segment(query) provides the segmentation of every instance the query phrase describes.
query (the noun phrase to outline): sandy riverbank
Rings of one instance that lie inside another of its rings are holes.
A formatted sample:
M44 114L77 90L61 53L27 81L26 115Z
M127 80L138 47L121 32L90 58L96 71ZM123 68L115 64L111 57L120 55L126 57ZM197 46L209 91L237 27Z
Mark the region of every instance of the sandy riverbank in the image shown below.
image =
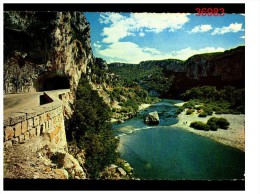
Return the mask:
M213 115L212 116L208 116L205 118L198 117L198 114L194 113L191 115L186 115L186 110L179 114L177 118L179 119L178 123L172 126L183 128L193 133L210 138L216 141L239 149L243 151L245 151L245 135L244 131L245 127L245 115L240 114L240 115L225 114L217 115L213 113ZM219 129L216 131L206 131L196 130L190 127L189 127L191 122L196 121L201 121L206 123L209 118L214 117L222 117L227 119L230 124L229 128L227 130Z
M151 106L153 104L148 104L142 103L144 104L139 105L138 109L139 111L147 108Z

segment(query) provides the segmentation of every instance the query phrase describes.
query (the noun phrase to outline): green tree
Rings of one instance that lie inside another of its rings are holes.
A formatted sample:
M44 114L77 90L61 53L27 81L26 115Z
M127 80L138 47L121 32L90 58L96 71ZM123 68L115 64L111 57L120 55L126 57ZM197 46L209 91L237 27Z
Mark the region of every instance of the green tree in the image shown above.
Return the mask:
M112 131L112 127L109 121L110 121L111 112L109 108L98 94L97 91L92 90L86 78L82 77L79 84L78 89L76 93L76 99L73 108L74 112L71 118L68 123L67 128L67 139L76 142L78 147L85 150L85 167L92 178L97 178L99 173L106 166L116 161L118 155L116 149L118 144L118 140L114 138Z

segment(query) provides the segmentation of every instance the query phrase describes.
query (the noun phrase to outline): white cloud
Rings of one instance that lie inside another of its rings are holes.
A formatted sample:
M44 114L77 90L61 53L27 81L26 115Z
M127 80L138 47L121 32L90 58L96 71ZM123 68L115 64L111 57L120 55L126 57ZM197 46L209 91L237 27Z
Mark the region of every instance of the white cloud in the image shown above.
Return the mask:
M145 35L145 33L141 32L140 31L139 36L144 37Z
M245 39L245 36L242 36L239 38L244 39Z
M212 35L220 34L231 33L229 32L237 33L235 32L243 31L242 27L242 23L238 24L240 23L233 23L228 26L220 28L215 28L213 32L212 31Z
M195 26L191 31L188 31L188 33L193 33L206 32L211 30L212 29L211 25L199 25Z
M112 12L113 13L104 13L100 14L99 22L104 24L115 23L121 20L125 19L126 18L122 15L121 14Z
M96 53L101 57L102 57L106 59L108 63L115 62L121 62L137 64L141 61L150 60L158 60L169 59L169 58L185 60L193 55L198 54L212 52L221 52L225 50L224 48L218 47L219 48L209 47L203 48L196 50L189 47L178 51L168 52L169 53L161 52L161 51L154 48L146 47L141 47L138 45L134 43L130 42L116 42L111 44L105 49L101 50L100 50Z
M105 13L100 15L99 21L104 24L108 24L109 26L104 28L101 35L105 37L102 41L105 43L114 43L128 36L134 36L137 32L139 36L146 35L142 32L150 32L159 33L165 30L174 31L180 29L183 25L189 21L188 14L180 13L131 13L129 17L124 16L118 13Z
M240 14L241 16L245 16L245 14Z
M157 33L162 32L162 31L167 29L170 31L174 31L181 28L183 25L189 21L189 18L186 16L190 14L174 13L132 13L129 17L135 21L135 27L137 30L142 28L146 28L146 31L149 31Z
M101 44L100 46L99 41L95 42L97 43L93 43L93 48L94 46L95 50L99 50L101 48Z
M178 51L174 51L172 52L174 57L174 58L178 59L185 60L194 55L198 54L207 53L222 52L226 49L219 47L218 48L212 47L207 47L196 50L191 48L192 47L189 47Z

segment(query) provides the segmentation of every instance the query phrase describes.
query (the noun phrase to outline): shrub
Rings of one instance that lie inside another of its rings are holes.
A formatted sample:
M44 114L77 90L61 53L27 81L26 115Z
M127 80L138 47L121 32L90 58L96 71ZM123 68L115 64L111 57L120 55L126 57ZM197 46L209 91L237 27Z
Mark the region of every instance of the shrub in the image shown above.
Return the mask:
M199 115L199 117L207 117L207 113L205 112L201 112Z
M195 107L196 110L200 110L204 107L200 106Z
M224 129L228 129L228 128L230 124L225 118L218 118L217 122L215 123L220 127L218 128Z
M210 118L207 122L207 124L210 128L210 130L215 131L217 131L218 127L219 128L217 124L216 125L217 118L215 117Z
M203 111L208 115L212 115L213 114L213 110L210 108L204 108Z
M217 130L219 128L224 129L228 129L228 127L230 123L224 118L219 118L214 117L210 118L207 122L207 125L209 125L212 131L213 130Z
M195 111L193 109L189 109L186 111L186 115L190 115Z
M210 130L210 127L206 124L202 122L198 121L196 122L192 122L190 125L190 127L195 128L193 129L208 131Z

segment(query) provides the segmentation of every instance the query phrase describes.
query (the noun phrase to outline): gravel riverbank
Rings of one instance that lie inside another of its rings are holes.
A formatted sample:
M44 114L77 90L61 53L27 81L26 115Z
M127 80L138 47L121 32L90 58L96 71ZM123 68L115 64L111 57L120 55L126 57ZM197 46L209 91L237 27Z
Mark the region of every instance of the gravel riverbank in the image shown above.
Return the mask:
M213 113L213 115L212 116L208 116L204 118L198 117L198 113L194 113L191 115L186 115L186 110L179 114L177 118L179 119L178 123L173 125L175 127L179 127L189 131L196 134L210 138L216 141L239 149L243 151L245 151L245 115L240 114L240 115L225 114L217 115ZM222 117L227 119L230 124L229 128L227 130L219 129L216 131L206 131L196 130L190 127L189 127L191 122L196 121L201 121L206 123L209 118L211 118L212 117Z

